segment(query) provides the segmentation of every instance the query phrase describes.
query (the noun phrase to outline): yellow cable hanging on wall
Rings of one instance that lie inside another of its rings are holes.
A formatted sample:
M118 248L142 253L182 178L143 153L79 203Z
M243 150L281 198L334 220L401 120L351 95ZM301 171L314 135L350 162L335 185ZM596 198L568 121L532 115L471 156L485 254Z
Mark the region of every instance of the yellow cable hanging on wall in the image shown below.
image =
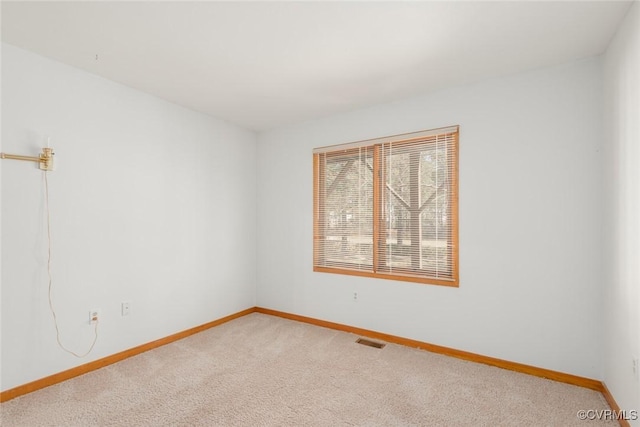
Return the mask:
M82 355L66 348L61 342L57 316L53 305L52 296L53 281L51 267L52 260L51 245L51 224L49 202L48 172L53 171L54 167L53 157L55 154L52 148L46 146L42 151L38 157L0 153L0 159L7 159L16 160L37 162L43 173L45 192L45 202L47 229L47 241L48 245L47 256L48 292L48 300L50 309L54 322L57 343L62 350L76 357L81 358L86 357L93 349L97 341L98 335L98 318L92 319L95 323L94 332L94 338L92 343L88 350Z

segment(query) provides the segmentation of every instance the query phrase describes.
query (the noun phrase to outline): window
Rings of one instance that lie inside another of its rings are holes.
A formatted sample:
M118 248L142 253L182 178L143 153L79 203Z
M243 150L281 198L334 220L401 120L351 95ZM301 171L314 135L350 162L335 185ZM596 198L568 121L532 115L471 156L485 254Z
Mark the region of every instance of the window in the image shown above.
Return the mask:
M458 126L316 149L313 154L314 176L314 271L357 275L440 285L457 286L459 282L458 271Z

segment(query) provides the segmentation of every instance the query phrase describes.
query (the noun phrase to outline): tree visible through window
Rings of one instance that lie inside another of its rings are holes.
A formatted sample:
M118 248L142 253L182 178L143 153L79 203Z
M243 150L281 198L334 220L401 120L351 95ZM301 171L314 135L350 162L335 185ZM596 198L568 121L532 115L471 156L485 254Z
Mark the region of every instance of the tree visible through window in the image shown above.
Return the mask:
M360 275L454 286L458 286L458 128L454 127L318 149L314 150L314 271Z

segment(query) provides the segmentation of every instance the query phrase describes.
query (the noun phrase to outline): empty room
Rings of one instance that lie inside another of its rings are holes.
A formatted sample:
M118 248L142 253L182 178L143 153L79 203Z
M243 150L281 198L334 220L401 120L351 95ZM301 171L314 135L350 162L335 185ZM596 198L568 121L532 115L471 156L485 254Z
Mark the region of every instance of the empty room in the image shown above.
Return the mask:
M5 426L497 426L640 426L640 2L634 1L419 1L403 2L1 1L0 281L0 425Z

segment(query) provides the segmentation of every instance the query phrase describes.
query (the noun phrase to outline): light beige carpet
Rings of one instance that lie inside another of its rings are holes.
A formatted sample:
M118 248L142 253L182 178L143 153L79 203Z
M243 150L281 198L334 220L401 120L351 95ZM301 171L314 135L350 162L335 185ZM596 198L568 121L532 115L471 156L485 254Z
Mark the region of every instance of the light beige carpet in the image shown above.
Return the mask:
M0 406L2 426L343 426L504 426L508 425L555 426L596 426L604 423L577 420L576 413L582 409L609 409L601 394L591 390L391 344L380 350L354 343L358 336L265 315L254 313L182 340L68 381L4 403Z

